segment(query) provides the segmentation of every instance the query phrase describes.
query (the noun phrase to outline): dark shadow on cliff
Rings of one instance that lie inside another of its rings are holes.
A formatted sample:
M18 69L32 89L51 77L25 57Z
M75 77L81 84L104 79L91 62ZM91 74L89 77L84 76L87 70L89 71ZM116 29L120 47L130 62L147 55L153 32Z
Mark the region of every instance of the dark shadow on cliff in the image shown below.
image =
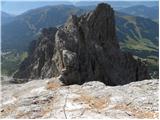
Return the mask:
M60 76L60 80L66 85L77 84L82 84L89 81L100 81L108 85L114 86L127 84L131 82L138 81L150 78L146 65L141 60L137 60L129 53L121 52L119 44L116 36L114 11L109 4L100 3L95 10L85 14L78 17L72 14L64 25L58 28L53 28L43 29L41 35L37 41L33 44L31 44L31 52L29 52L29 56L22 63L19 69L14 76L15 79L39 79L55 77Z

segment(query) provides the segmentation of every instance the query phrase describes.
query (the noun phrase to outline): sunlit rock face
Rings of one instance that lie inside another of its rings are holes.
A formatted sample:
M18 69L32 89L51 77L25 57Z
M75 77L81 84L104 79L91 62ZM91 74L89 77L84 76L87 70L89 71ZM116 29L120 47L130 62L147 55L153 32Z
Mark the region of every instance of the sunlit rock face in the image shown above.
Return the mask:
M97 118L101 119L112 118L119 119L117 118L124 119L134 118L141 119L158 119L159 115L158 104L158 86L159 88L158 80L147 80L135 82L126 85L118 86L107 86L103 83L98 81L93 81L85 83L82 85L75 85L63 86L57 78L49 78L51 79L39 80L35 80L28 82L24 84L7 84L2 86L2 97L0 97L1 103L0 109L1 113L0 117L3 118L33 118L31 119L38 118L46 118L63 119L67 118L72 119L79 118L93 118L91 119Z
M18 72L14 74L15 81L19 79L51 78L50 77L60 76L59 79L65 84L82 84L88 81L101 81L107 85L119 85L150 78L148 73L147 68L144 63L139 60L134 59L131 54L127 53L121 52L116 36L115 28L114 11L109 4L100 3L95 10L78 17L74 15L70 16L66 23L62 27L45 29L42 33L42 36L32 45L32 49L28 58L22 63L20 68Z

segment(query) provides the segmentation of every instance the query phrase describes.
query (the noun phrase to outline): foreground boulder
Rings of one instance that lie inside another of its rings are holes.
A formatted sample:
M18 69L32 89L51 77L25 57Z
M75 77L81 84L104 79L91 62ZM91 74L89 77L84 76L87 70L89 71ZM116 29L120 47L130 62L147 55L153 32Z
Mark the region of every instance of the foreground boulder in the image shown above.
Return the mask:
M131 54L122 52L120 49L119 44L116 37L115 26L114 12L110 5L105 4L101 3L103 4L99 4L95 10L79 17L72 15L65 24L64 26L58 28L58 30L55 28L45 29L42 33L42 37L37 41L31 45L31 51L28 58L21 64L19 71L15 73L14 78L19 79L27 79L48 78L52 77L59 76L61 81L66 84L81 84L88 81L101 81L108 85L116 85L125 84L133 81L137 81L145 79L150 78L148 73L147 68L144 63L139 60L134 59Z
M95 81L85 83L82 85L76 85L64 86L55 79L57 78L50 78L52 79L38 80L34 80L24 84L7 84L2 86L2 97L0 97L1 103L0 109L1 113L0 118L19 118L23 119L28 118L46 118L63 119L67 118L72 119L88 118L92 119L96 118L98 119L117 118L123 119L136 118L143 119L141 118L151 119L158 118L159 111L158 110L158 86L159 88L158 80L147 80L135 82L126 85L120 86L107 86L101 82Z

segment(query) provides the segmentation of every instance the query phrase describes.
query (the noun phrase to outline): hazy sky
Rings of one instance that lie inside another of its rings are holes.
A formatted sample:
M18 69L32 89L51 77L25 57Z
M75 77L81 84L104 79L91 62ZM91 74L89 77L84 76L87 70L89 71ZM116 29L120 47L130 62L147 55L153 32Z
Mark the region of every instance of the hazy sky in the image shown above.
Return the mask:
M61 1L60 5L61 4L68 4L66 3L71 4L68 2L76 3L74 2L85 1L137 1L135 2L140 1L153 1L153 0L1 0L2 1L1 4L2 5L1 8L2 11L12 14L16 14L16 15L24 12L30 9L32 9L48 5L60 4L58 3ZM158 0L154 0L154 1L156 1ZM65 2L61 2L63 1L65 1Z
M105 1L103 0L22 0L25 1L53 1L51 2L56 1L73 1L71 2L78 1ZM107 1L159 1L157 0L104 0ZM23 1L21 0L0 0L3 1Z

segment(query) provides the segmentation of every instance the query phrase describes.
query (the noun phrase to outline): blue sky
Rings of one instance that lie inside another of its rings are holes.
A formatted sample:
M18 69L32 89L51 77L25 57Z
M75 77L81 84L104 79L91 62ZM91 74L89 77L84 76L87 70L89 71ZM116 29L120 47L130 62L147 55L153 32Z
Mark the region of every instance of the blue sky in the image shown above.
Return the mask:
M73 2L86 1L153 1L151 0L25 0L22 3L22 0L0 0L2 1L1 4L2 11L4 11L11 14L20 14L30 9L32 9L48 5L52 5L59 4L60 1L61 1L61 3L60 4L66 4L70 2L75 3ZM64 2L62 2L62 1L66 1ZM155 1L157 0L154 0Z

